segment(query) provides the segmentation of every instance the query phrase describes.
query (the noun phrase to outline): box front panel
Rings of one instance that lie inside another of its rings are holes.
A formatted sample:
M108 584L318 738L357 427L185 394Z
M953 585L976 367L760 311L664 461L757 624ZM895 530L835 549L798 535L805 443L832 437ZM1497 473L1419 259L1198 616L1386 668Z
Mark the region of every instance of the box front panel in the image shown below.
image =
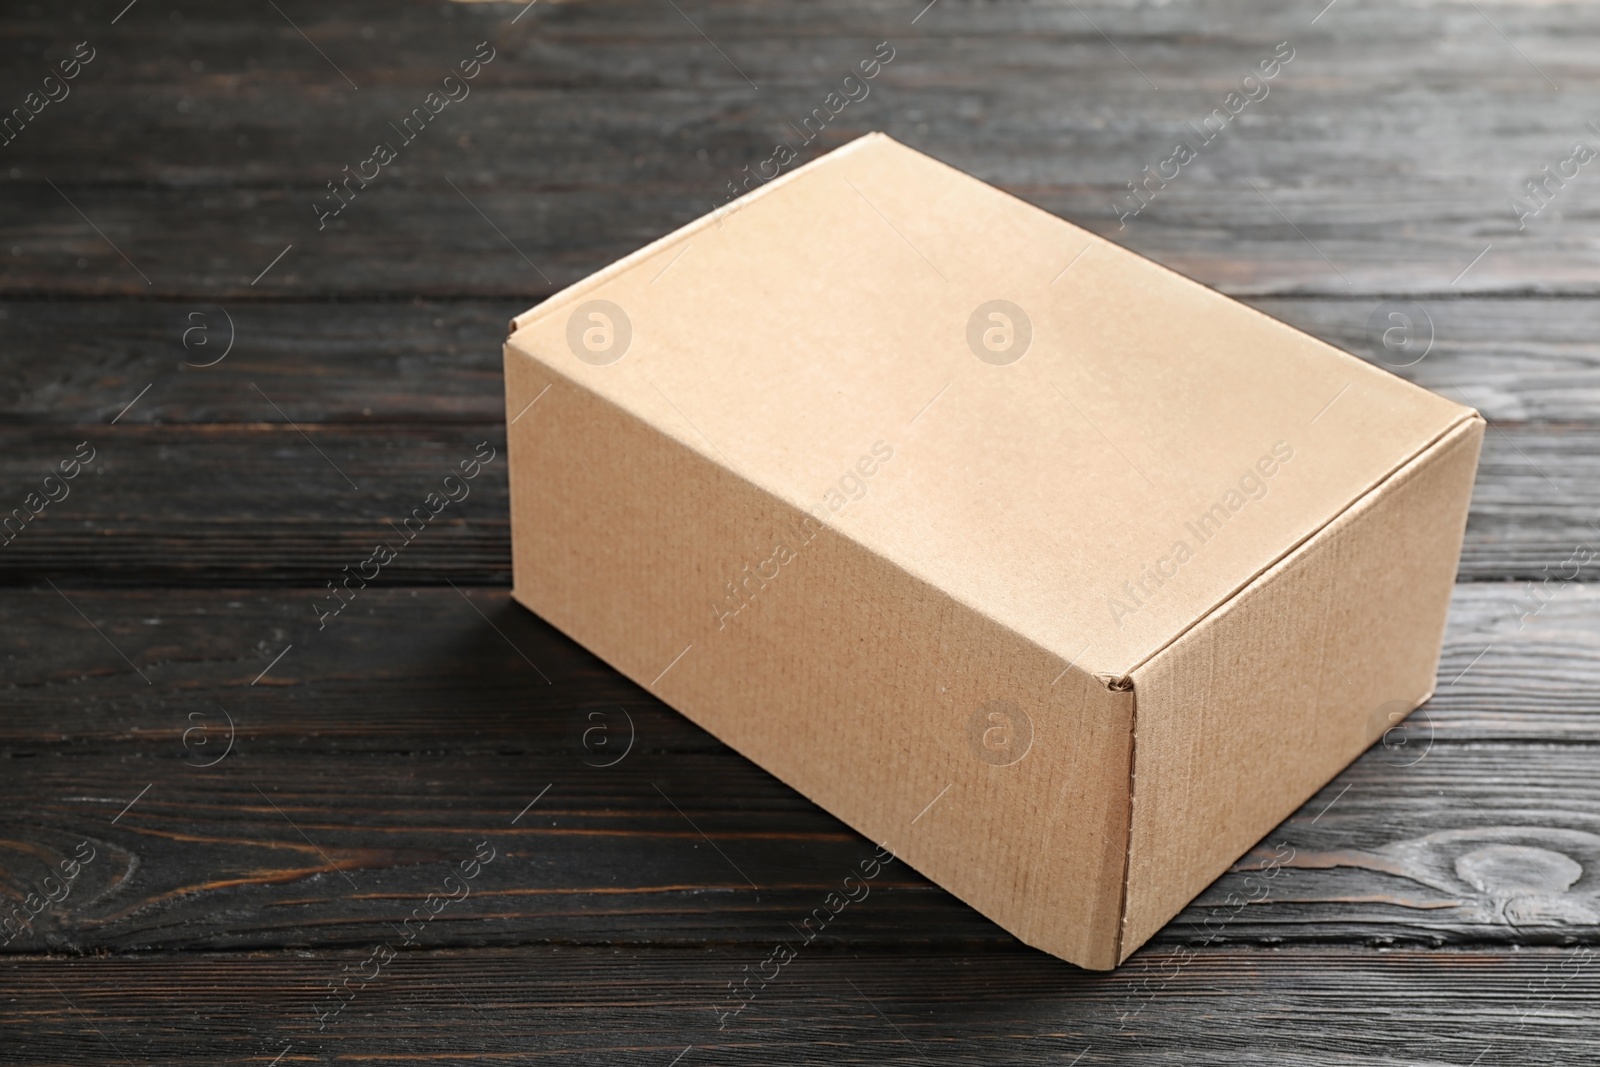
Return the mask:
M507 347L515 597L685 715L1024 940L1082 965L1105 967L1113 962L1126 843L1130 701L837 533L826 505L808 516L516 349ZM864 509L883 503L869 493L847 505Z

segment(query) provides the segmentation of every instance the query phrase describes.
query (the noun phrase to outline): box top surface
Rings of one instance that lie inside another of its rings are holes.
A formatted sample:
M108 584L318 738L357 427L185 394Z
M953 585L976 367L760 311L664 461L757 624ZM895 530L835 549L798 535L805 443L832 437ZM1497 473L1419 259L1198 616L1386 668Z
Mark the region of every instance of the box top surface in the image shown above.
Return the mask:
M516 320L511 346L653 424L664 432L1093 675L1124 677L1471 412L876 133L786 175L556 295Z

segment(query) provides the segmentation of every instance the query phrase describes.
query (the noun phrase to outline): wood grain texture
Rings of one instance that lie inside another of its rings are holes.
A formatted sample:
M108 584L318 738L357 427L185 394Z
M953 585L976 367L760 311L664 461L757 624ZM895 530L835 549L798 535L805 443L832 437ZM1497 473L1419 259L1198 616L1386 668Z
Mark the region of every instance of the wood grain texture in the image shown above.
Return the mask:
M399 527L450 475L486 441L496 458L469 486L465 501L447 506L385 569L402 582L436 570L442 579L509 584L509 522L507 517L503 422L435 427L342 427L290 425L262 394L254 394L261 423L169 428L135 424L38 428L13 434L18 446L0 460L19 507L50 470L88 441L95 459L67 488L70 494L21 528L3 549L16 581L29 572L67 582L241 584L256 580L325 584L370 556L379 539L400 546Z
M1477 299L1467 298L1380 301L1376 299L1327 300L1267 297L1248 300L1256 308L1413 382L1479 409L1490 421L1502 425L1523 422L1593 423L1600 403L1600 304L1588 299L1533 300L1514 298ZM1387 325L1379 307L1410 302L1421 308L1425 319L1418 322L1419 338L1432 337L1432 348L1413 364L1414 352L1390 353L1369 324L1375 315Z
M97 853L69 897L36 916L5 952L264 948L371 944L400 926L483 840L498 851L492 874L425 929L420 945L757 943L802 921L874 847L739 757L723 750L666 752L643 747L603 774L558 743L578 730L571 712L503 741L501 750L456 753L445 738L434 751L351 754L326 745L274 752L243 742L209 774L183 764L211 753L171 743L113 750L60 746L28 767L14 762L5 789L5 889L15 907L86 839ZM1377 749L1334 782L1169 924L1151 944L1172 946L1198 939L1247 944L1596 944L1600 902L1592 883L1600 855L1600 748L1565 744L1542 752L1512 745L1435 743L1415 766L1393 763ZM1009 943L1009 936L911 870L900 866L882 875L848 927L859 945ZM220 755L225 726L214 705L195 721L174 710L165 718L186 727L209 722ZM1251 877L1264 858L1281 849L1290 858L1270 883Z
M1591 59L1600 25L1569 5L1400 5L1379 13L1346 7L1316 21L1297 6L1254 7L1248 19L1220 0L1194 5L1107 4L1093 9L943 4L917 23L896 3L704 6L693 22L667 5L540 4L514 24L508 4L300 10L326 60L275 14L209 4L183 14L180 49L169 47L174 24L131 14L105 42L74 96L44 112L9 149L12 180L0 217L12 253L0 271L0 292L234 297L248 292L542 296L709 210L729 180L766 157L880 39L897 48L870 96L841 110L806 155L878 128L1205 282L1237 293L1596 292L1596 193L1578 178L1525 227L1507 205L1520 182L1565 158L1600 109L1600 82ZM470 97L448 108L330 228L319 231L311 204L480 39L500 49ZM1172 151L1281 40L1296 50L1265 98L1249 106L1126 227L1113 201ZM39 24L13 46L19 93L27 70L65 46L62 28ZM46 181L54 181L151 280L148 285ZM288 243L297 249L254 291L249 282ZM1496 248L1458 282L1457 277L1488 244Z
M524 300L441 302L417 300L373 302L256 302L219 304L207 301L88 302L55 300L0 303L0 322L8 342L0 351L0 409L10 424L110 422L147 385L154 386L117 423L250 424L275 414L263 394L295 423L502 423L505 416L501 350L510 318L529 308Z
M22 897L83 839L99 851L80 889L4 951L205 950L365 944L404 919L481 839L500 850L494 877L428 927L429 946L547 943L678 944L757 942L809 910L872 846L497 593L369 589L322 632L310 625L309 592L79 592L70 605L54 591L8 597L5 630L26 635L3 692L18 716L0 734L9 769L0 788L0 877L9 896ZM1600 643L1600 590L1574 585L1525 622L1505 607L1514 589L1484 584L1459 587L1436 699L1307 803L1180 916L1155 942L1521 944L1596 943L1600 906L1592 882L1600 861L1600 706L1593 649ZM1010 937L903 866L886 873L850 928L858 946L1010 944ZM1295 853L1259 901L1254 868L1282 845Z
M719 1030L718 1008L729 1003L726 983L762 962L762 953L720 948L647 952L555 947L469 952L405 951L320 1033L315 1009L330 998L325 985L366 960L366 952L153 956L106 960L16 960L0 963L11 996L0 1004L0 1024L20 1037L0 1048L0 1063L59 1064L119 1062L117 1048L140 1065L193 1063L197 1046L224 1062L304 1064L332 1060L443 1063L678 1064L1080 1064L1333 1067L1406 1064L1515 1067L1531 1062L1583 1067L1597 1054L1590 1007L1600 991L1600 967L1581 951L1360 952L1312 948L1298 952L1206 950L1195 956L1145 948L1119 973L1096 976L1028 951L955 952L923 949L865 955L815 948L802 951L765 992Z
M1586 1065L1596 1062L1600 901L1600 588L1562 561L1600 540L1600 179L1588 165L1521 226L1509 201L1522 183L1600 137L1600 16L1578 3L1169 3L623 2L151 4L104 9L15 4L0 22L0 106L14 107L80 39L98 49L82 76L0 153L0 515L88 439L96 462L0 553L0 921L30 920L0 948L0 1064L699 1063ZM876 128L1491 417L1435 698L1292 815L1114 975L1090 975L1026 948L902 864L893 866L737 1016L730 996L871 846L508 599L500 345L509 315L721 203L727 182L768 155L878 41L896 58L807 146L804 160ZM498 50L465 100L452 105L321 231L312 205L481 40ZM316 599L484 439L502 455L351 604L319 629ZM1134 217L1115 202L1282 40L1296 51L1280 76ZM1419 304L1432 341L1425 358L1397 368L1372 326L1399 303ZM330 989L387 942L398 956L322 1029ZM496 852L469 892L418 927L467 857L484 841ZM96 851L60 902L44 902L80 841Z

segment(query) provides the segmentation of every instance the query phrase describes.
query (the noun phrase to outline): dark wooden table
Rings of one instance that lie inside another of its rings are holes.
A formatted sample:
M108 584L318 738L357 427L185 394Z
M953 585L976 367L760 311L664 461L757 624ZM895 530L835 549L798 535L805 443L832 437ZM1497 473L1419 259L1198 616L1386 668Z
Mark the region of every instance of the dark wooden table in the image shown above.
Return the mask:
M674 0L538 3L73 0L9 5L0 28L0 107L19 107L0 147L0 507L39 510L0 547L4 652L0 721L0 882L10 923L0 957L0 1064L538 1063L1595 1064L1600 1054L1600 600L1595 587L1600 458L1600 162L1575 162L1574 144L1600 147L1600 14L1591 6L1503 2L1051 3ZM510 602L500 346L508 316L707 210L884 40L895 50L867 97L840 109L802 159L877 128L1369 359L1402 363L1368 328L1384 303L1421 305L1432 349L1397 373L1481 408L1491 421L1435 698L1396 742L1369 752L1268 838L1296 849L1268 898L1239 910L1223 904L1245 874L1227 874L1117 973L1092 975L1025 948L904 866L893 867L740 1014L728 986L756 967L872 846ZM321 630L314 605L445 472L486 440L499 454L466 502L432 527ZM1282 41L1294 57L1135 217L1127 186L1166 158ZM392 129L476 52L493 58L409 141ZM331 193L382 141L401 146L375 177Z

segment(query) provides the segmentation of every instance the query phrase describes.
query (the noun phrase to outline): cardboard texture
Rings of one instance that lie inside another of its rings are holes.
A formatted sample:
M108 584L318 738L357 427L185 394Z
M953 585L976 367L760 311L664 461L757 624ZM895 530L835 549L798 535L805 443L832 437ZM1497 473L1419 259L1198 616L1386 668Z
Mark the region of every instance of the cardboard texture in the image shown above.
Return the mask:
M884 137L872 134L786 175L562 292L516 319L505 351L516 598L679 711L1029 944L1088 968L1112 968L1394 723L1375 710L1414 707L1430 696L1484 422L1476 415Z

